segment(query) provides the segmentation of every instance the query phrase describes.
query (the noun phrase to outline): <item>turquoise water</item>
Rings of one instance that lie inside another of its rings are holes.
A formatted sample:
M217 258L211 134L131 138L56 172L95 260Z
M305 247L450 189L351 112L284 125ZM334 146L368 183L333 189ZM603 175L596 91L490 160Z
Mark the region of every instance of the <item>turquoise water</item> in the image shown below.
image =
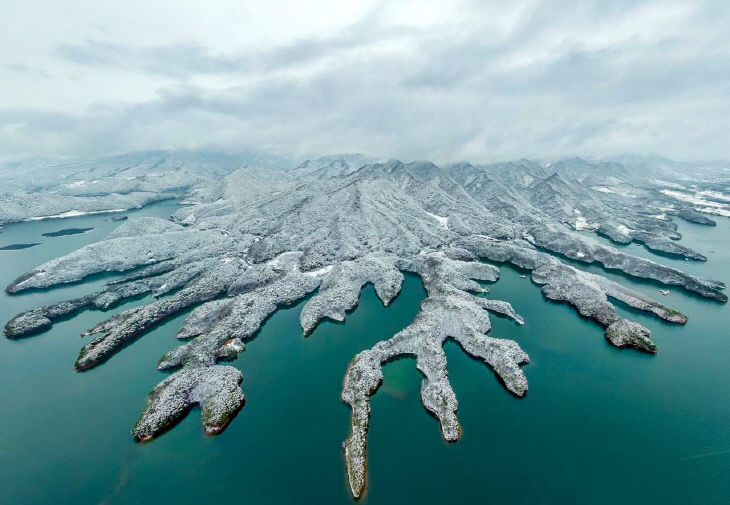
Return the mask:
M369 451L369 489L362 503L626 504L724 504L730 502L730 371L730 308L676 291L662 298L656 286L609 274L682 310L691 320L685 327L669 325L650 317L621 311L649 327L661 351L655 357L609 346L597 324L581 318L568 306L546 302L535 285L507 266L502 268L502 280L490 286L494 297L510 301L528 322L524 327L493 316L493 336L515 338L532 357L525 369L531 387L524 400L510 397L485 366L467 357L454 342L445 344L464 434L460 443L446 444L441 438L437 422L424 411L419 399L420 377L411 358L386 365L383 386L373 398ZM104 317L148 300L138 300L105 313L92 310L55 326L50 332L20 341L0 340L0 402L4 409L0 421L0 504L42 504L242 503L251 504L351 503L345 481L341 444L348 432L349 411L339 398L344 371L353 354L398 331L411 321L425 293L418 279L408 275L401 295L388 309L381 306L371 286L364 289L360 304L344 324L325 322L305 340L298 326L298 307L277 312L234 364L243 371L246 406L222 436L205 437L195 410L179 426L149 444L135 444L128 432L144 406L147 392L165 376L155 368L159 356L177 344L174 335L184 315L169 321L128 347L99 368L79 374L71 368L83 341L78 335ZM4 285L32 266L102 237L121 223L105 221L106 215L9 225L0 236L0 244L43 242L31 249L0 252L0 281ZM684 243L707 253L706 264L665 259L661 261L730 283L730 221L722 220L716 229L681 223ZM12 297L3 294L0 315L4 321L21 310L93 291L94 285L85 284ZM165 202L128 214L167 216L176 206ZM45 238L40 234L68 227L94 227L84 234ZM634 253L651 257L642 247L626 246Z

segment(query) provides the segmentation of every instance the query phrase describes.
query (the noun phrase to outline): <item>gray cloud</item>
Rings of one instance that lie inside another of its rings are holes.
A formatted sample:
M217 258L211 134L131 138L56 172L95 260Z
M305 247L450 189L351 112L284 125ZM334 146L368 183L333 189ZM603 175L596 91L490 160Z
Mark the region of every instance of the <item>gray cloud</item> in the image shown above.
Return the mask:
M523 3L472 2L419 24L391 18L386 4L372 6L359 20L333 24L332 29L306 37L298 35L282 42L221 45L194 43L145 44L94 37L57 41L49 47L50 69L30 61L13 70L11 62L0 71L15 75L37 67L60 82L75 78L86 83L118 78L120 96L114 99L79 96L82 106L66 110L0 105L0 156L105 154L139 149L204 147L231 150L258 149L295 157L355 151L408 159L484 161L517 157L555 157L565 155L608 155L624 152L657 153L684 159L729 158L730 77L730 33L726 30L730 9L724 2L703 1L690 4L669 1L631 2L559 2L543 0ZM128 82L139 94L123 94Z
M56 49L57 56L75 64L88 66L107 67L116 67L177 77L190 75L198 73L209 74L232 72L238 68L240 62L230 58L213 56L206 48L188 45L138 48L116 44L111 44L100 41L86 41L79 45L60 44Z
M139 47L119 44L112 44L96 40L87 40L79 44L59 44L55 49L57 56L71 63L92 67L114 67L145 72L179 78L202 74L230 74L279 70L294 66L298 66L335 56L342 53L415 32L407 26L391 26L384 23L378 11L372 11L358 21L338 30L329 36L295 40L289 43L273 47L249 49L223 53L216 53L208 48L192 45L170 45Z

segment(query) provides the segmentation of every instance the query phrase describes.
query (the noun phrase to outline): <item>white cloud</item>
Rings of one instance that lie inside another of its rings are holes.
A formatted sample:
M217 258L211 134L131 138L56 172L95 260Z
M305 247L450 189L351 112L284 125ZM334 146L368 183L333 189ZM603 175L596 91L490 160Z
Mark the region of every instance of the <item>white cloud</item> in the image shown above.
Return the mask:
M138 149L181 148L265 149L289 156L307 156L346 151L368 152L389 158L482 161L526 156L603 155L632 151L692 159L728 158L730 83L730 7L725 1L602 1L571 2L558 0L431 2L392 2L369 0L353 2L268 2L105 2L12 2L4 8L0 60L0 157L106 154Z

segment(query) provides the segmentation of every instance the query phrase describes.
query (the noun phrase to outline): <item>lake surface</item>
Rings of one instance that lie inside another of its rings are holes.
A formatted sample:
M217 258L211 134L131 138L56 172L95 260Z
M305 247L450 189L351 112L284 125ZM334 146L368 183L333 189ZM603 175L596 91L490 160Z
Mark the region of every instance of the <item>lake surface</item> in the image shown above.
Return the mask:
M532 358L525 368L530 390L524 399L512 398L484 365L467 357L453 341L446 344L450 375L458 400L463 437L456 445L443 442L437 422L420 405L420 375L410 358L386 365L383 385L372 401L368 491L360 503L473 504L730 504L730 307L675 291L662 298L656 285L607 274L684 312L690 319L686 326L674 326L645 315L619 311L649 327L660 352L655 356L610 347L597 323L580 318L572 307L544 301L539 288L513 268L502 267L502 280L490 286L493 297L510 301L528 322L524 327L494 316L492 336L516 339ZM344 324L324 322L305 340L297 323L300 306L277 312L234 364L242 370L247 404L222 436L205 437L196 409L177 427L149 444L135 444L129 432L145 404L147 392L166 376L155 369L159 357L178 343L174 337L184 314L148 333L100 367L84 373L74 372L73 363L83 342L79 334L110 315L150 300L137 300L106 312L86 311L43 334L17 341L0 338L0 403L4 408L0 420L0 503L9 505L56 504L242 503L249 504L352 504L346 485L341 444L349 430L349 409L339 398L346 365L355 354L407 326L425 295L418 277L407 276L401 295L385 309L370 286L364 288L360 304ZM0 235L1 244L37 242L42 234L65 228L94 228L83 234L56 237L30 249L2 252L0 282L5 285L33 266L101 238L123 223L106 221L109 216L93 216L9 225ZM730 283L730 220L720 218L716 229L680 222L685 244L707 254L709 262L699 263L660 258L661 262ZM22 310L94 291L105 281L10 297L3 293L0 314L3 323ZM169 201L127 214L167 217L177 206ZM637 255L658 259L642 247L624 247Z

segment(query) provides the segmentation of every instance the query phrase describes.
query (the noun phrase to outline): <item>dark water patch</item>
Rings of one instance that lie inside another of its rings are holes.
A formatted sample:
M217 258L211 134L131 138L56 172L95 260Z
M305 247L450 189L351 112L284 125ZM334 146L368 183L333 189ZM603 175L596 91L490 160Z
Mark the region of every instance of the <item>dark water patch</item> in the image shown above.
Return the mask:
M119 472L117 482L112 491L101 501L96 505L108 505L112 503L115 497L123 491L129 481L130 473L130 469L133 465L134 460L136 456L136 453L131 453L126 459L126 463L124 464Z
M393 357L382 364L383 380L373 396L381 393L403 400L409 395L409 380L403 375L408 373L405 369L410 369L416 372L417 376L422 380L424 376L417 368L416 363L416 356L411 354L404 354Z
M42 233L41 235L47 237L56 237L70 235L81 234L94 229L93 227L89 227L85 228L69 228L63 229L53 232Z
M39 243L19 243L17 244L11 244L6 246L0 247L0 250L18 250L27 249L41 244Z

